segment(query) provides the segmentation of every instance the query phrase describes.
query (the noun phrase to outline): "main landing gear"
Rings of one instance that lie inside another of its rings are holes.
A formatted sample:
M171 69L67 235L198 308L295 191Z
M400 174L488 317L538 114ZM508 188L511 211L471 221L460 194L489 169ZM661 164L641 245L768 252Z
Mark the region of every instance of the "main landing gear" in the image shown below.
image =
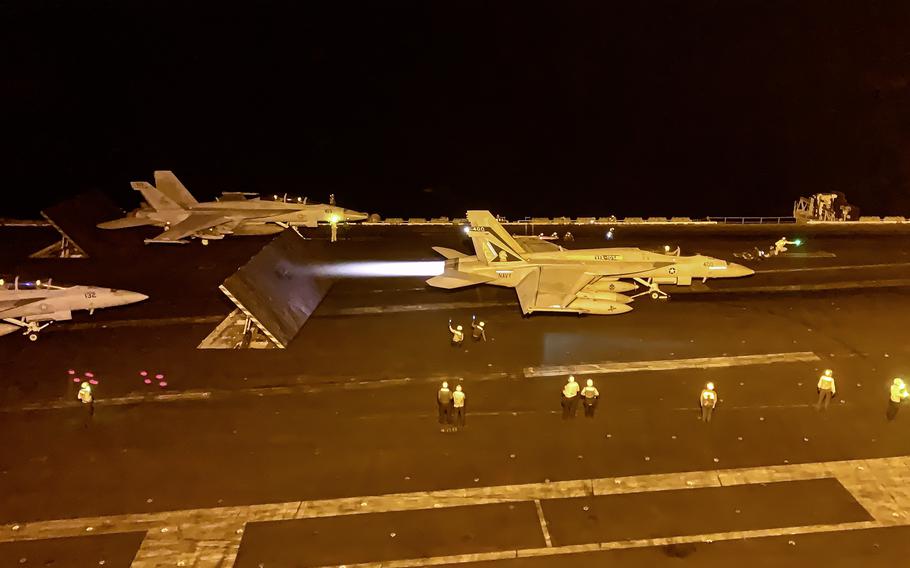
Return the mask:
M650 295L651 298L656 300L659 299L668 300L670 295L660 289L658 284L654 282L653 278L633 278L634 281L648 288L644 291L631 296L632 299L645 295Z
M23 328L23 335L27 335L30 341L36 341L38 338L38 333L52 323L54 321L48 321L42 325L34 321L28 322L21 319L13 318L4 318L2 321L19 326Z

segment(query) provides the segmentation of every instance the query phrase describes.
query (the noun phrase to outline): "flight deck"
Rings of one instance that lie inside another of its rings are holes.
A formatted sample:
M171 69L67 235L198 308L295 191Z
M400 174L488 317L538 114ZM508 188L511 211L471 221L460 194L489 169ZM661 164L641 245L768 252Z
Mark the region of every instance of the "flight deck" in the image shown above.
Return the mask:
M395 273L396 262L426 266L443 260L430 247L441 246L471 254L470 241L457 224L340 226L335 244L326 228L300 229L304 252L337 274L324 297L283 349L198 349L199 345L236 306L218 288L274 238L252 236L160 248L143 244L144 232L104 232L83 246L88 258L27 258L60 237L53 228L2 228L4 272L135 290L149 299L52 325L34 342L15 334L0 338L0 415L7 447L0 457L0 564L74 566L425 566L430 565L491 567L727 565L733 558L747 567L772 558L782 567L811 564L891 566L910 553L909 413L886 420L889 382L910 372L905 318L910 308L910 228L904 224L843 225L615 225L569 225L505 226L514 233L556 235L565 248L632 247L661 251L665 246L740 262L756 271L751 277L665 287L670 299L635 298L633 311L622 315L522 314L514 289L487 287L442 290L426 286L427 275ZM561 419L559 392L569 374L594 381L601 394L594 418ZM468 403L464 429L439 428L434 397L442 380L463 386ZM448 320L469 326L474 315L486 322L487 340L451 347ZM771 244L783 236L801 238L801 246L775 258L747 261L734 255ZM837 377L837 396L826 411L815 410L817 376L827 367ZM707 381L715 383L720 400L711 424L699 421L698 394ZM73 378L95 377L95 415L87 424ZM353 270L380 262L386 269Z

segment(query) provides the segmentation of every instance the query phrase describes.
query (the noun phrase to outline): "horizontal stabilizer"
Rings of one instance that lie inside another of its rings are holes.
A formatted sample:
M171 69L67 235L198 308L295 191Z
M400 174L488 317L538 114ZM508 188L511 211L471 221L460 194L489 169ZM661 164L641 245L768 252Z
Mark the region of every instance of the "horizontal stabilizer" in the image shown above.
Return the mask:
M426 281L427 284L434 287L446 289L452 289L490 282L495 278L454 271L445 271L442 275L433 277Z
M432 247L433 250L442 256L447 259L454 259L461 258L469 256L453 249L442 247Z
M147 203L156 211L167 211L182 210L183 208L156 188L145 182L131 182L131 187L142 194Z
M155 224L155 222L145 218L131 217L122 218L104 222L98 224L97 227L103 229L118 229L135 227Z

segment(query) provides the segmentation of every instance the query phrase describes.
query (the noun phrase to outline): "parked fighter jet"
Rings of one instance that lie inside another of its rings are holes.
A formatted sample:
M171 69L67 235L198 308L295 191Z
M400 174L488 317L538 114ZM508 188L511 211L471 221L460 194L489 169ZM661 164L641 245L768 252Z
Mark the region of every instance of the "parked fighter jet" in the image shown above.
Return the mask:
M209 239L222 239L226 234L243 235L275 234L290 226L316 227L319 222L334 224L341 222L361 221L367 218L366 214L338 207L333 204L308 203L304 200L289 200L285 197L268 200L252 198L243 193L225 193L220 200L199 203L171 171L155 171L155 187L146 182L131 182L132 189L142 193L146 203L127 217L101 223L98 228L115 229L151 225L167 228L163 233L152 239L147 239L145 243L187 243L183 238L192 237L203 239L203 244L207 244Z
M11 283L0 278L0 320L7 323L0 323L0 336L9 334L21 327L32 342L38 339L37 333L55 321L71 320L73 310L88 310L90 314L96 309L130 304L144 300L148 297L136 292L88 286L65 286L55 285L50 281L21 282L17 276Z
M666 254L651 252L635 248L613 248L570 250L535 237L512 237L488 211L467 211L467 217L471 225L467 233L472 240L476 255L470 256L444 247L432 247L446 259L444 273L427 280L428 285L449 289L481 284L515 288L524 314L541 311L601 314L617 314L630 311L633 298L648 294L654 299L668 298L668 294L659 288L659 284L690 285L694 279L727 278L752 275L754 271L744 266L702 255L679 256L678 252ZM645 290L633 295L622 294L637 289L639 284L645 286Z

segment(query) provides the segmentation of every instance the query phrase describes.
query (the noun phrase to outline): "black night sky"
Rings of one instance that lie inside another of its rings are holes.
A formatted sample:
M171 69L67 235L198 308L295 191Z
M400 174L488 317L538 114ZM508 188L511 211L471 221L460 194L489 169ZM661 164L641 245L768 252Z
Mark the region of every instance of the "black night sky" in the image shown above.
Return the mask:
M686 1L653 2L261 2L204 4L187 2L2 2L2 126L4 151L1 216L34 217L43 206L96 187L128 206L137 201L127 182L152 179L154 169L172 169L198 197L209 198L223 190L287 193L323 200L335 192L341 205L389 216L461 216L466 208L486 208L507 216L788 215L797 196L823 191L842 191L867 214L910 214L910 2Z

